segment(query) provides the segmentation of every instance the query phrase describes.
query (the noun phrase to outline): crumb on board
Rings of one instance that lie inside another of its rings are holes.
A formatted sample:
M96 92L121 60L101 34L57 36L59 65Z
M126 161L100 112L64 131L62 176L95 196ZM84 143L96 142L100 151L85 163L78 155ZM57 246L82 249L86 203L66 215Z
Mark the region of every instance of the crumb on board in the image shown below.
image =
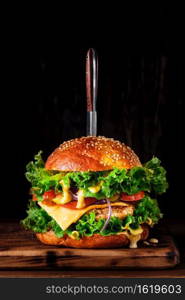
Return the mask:
M143 243L148 246L151 244L147 241L144 241Z
M158 243L158 239L154 238L150 238L149 241L151 243L157 244Z

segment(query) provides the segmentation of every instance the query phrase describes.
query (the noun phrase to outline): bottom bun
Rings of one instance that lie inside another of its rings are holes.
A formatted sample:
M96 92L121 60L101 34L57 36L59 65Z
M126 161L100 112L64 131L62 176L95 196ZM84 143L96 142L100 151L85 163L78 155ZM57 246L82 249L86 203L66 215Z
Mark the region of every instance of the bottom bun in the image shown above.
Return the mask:
M107 236L103 236L99 234L95 234L91 236L90 237L86 236L78 240L74 239L67 235L61 238L58 238L52 230L49 231L45 233L36 233L37 238L44 244L62 246L76 248L118 248L129 245L130 242L126 234L123 233L114 235ZM142 225L143 231L141 235L139 240L146 240L149 234L149 227L146 225Z

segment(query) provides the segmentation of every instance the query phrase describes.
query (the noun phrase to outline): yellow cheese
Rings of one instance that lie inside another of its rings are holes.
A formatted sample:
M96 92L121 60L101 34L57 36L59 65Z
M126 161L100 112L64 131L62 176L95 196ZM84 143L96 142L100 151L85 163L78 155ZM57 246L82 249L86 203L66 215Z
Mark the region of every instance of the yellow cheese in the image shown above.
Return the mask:
M80 209L71 209L57 205L49 206L45 204L40 201L38 204L54 219L63 230L65 230L73 223L77 222L81 217L83 215L87 212L93 209L98 208L103 208L107 207L107 204L95 205L91 205L87 207ZM116 203L111 203L111 206L127 206L129 205L123 202L114 202Z

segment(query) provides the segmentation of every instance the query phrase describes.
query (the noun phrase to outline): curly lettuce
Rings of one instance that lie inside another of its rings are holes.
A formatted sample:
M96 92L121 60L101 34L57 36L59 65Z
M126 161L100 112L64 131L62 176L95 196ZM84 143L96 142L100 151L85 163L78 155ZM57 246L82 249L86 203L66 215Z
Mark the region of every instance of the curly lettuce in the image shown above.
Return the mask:
M44 163L41 156L42 152L40 151L35 157L35 161L29 163L26 168L26 177L32 186L32 192L37 196L38 200L42 200L42 196L44 192L53 189L56 191L62 191L61 179L68 187L74 187L78 189L83 189L85 197L94 197L98 199L109 198L116 194L124 192L130 195L134 194L140 191L150 192L156 194L161 194L165 192L168 187L165 169L161 165L161 161L157 157L153 157L149 162L140 167L135 167L129 170L115 168L109 171L89 172L72 172L64 173L66 172L49 171L44 168ZM101 189L96 193L92 193L88 188L101 183Z
M42 232L46 232L48 229L48 224L51 220L51 218L47 213L46 211L41 208L39 208L35 201L30 200L27 211L27 216L23 221L22 219L21 224L27 229L29 229L35 232L42 233Z

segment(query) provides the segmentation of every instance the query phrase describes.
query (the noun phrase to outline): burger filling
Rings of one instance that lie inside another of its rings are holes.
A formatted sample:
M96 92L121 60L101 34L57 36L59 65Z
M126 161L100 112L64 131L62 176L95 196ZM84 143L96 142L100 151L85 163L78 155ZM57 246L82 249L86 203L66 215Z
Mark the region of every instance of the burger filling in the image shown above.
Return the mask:
M162 167L159 159L155 157L141 167L135 167L131 169L115 169L107 171L91 172L65 172L53 171L45 169L40 151L35 157L35 161L31 162L27 165L26 177L32 186L31 191L32 198L29 205L26 218L22 222L25 227L36 232L45 232L49 230L53 230L57 237L62 237L66 234L73 238L79 239L85 236L90 236L96 233L106 236L107 235L126 233L128 237L134 236L139 238L142 231L142 224L147 224L151 226L158 222L162 216L156 199L153 198L153 195L164 193L168 186L165 169Z

